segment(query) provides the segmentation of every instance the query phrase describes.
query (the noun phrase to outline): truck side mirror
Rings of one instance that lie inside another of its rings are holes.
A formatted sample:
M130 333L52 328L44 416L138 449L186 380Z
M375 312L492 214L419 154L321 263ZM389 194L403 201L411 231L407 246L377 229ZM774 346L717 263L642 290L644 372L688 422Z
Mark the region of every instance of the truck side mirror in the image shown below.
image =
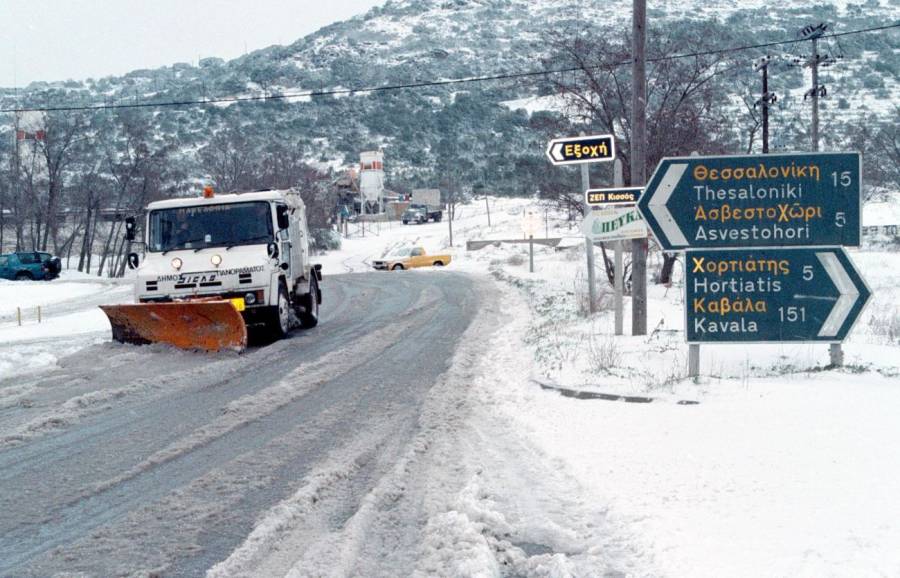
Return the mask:
M139 257L137 253L129 253L127 257L127 263L130 269L137 269L139 262Z
M280 230L288 229L290 224L288 212L288 207L284 205L277 205L276 209L277 219L277 225Z
M129 216L125 220L125 236L126 240L131 241L135 241L135 226L136 222L134 217Z

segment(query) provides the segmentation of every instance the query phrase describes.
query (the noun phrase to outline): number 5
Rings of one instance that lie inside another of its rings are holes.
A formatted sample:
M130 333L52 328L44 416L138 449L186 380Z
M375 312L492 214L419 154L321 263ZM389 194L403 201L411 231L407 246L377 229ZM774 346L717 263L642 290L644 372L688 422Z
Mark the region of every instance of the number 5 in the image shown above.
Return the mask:
M846 221L844 212L837 212L835 216L835 225L838 227L842 227L845 225Z
M803 278L805 281L809 281L813 279L813 268L811 265L807 265L803 267Z

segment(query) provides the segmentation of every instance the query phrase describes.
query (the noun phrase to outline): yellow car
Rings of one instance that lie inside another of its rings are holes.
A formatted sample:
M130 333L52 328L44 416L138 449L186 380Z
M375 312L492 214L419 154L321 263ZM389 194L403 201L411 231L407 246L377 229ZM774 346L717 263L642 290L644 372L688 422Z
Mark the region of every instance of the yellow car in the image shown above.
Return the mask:
M381 259L372 262L373 267L378 270L400 270L418 267L436 266L439 267L449 264L451 260L451 256L447 254L439 255L428 255L423 247L407 247L405 248L397 249L387 255Z

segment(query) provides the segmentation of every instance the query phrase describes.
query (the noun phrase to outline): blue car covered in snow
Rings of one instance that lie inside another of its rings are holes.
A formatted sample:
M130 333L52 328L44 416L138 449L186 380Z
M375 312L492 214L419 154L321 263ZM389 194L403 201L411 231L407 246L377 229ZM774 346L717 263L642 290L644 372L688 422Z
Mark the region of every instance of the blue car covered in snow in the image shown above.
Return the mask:
M61 269L61 262L59 258L53 257L50 253L32 251L28 252L18 252L0 255L0 279L15 280L50 280L58 277Z

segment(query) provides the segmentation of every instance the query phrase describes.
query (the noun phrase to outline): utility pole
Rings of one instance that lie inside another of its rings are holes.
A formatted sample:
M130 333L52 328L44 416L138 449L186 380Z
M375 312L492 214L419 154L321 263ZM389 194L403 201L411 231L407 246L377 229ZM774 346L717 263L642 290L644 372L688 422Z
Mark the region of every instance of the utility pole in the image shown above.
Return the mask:
M646 0L633 0L632 92L632 114L630 184L633 188L645 186L646 178L646 59L645 51L646 15ZM646 269L648 245L646 239L633 239L632 244L632 335L645 335L647 331L647 275Z
M812 86L804 95L804 100L812 98L812 113L811 142L812 152L819 151L819 99L828 96L825 86L819 84L819 66L828 66L834 63L835 59L830 55L820 55L818 51L818 42L828 29L828 24L823 22L818 24L804 27L797 35L802 39L812 40L812 55L802 63L806 67L811 68Z
M812 55L810 64L812 72L812 87L811 91L812 105L812 126L811 130L812 146L812 151L816 153L819 149L819 101L820 89L818 79L819 56L818 51L818 38L813 36L812 43ZM824 92L824 85L820 88Z
M17 251L24 248L23 237L21 229L21 215L22 207L17 206L21 201L20 155L19 124L19 112L14 113L15 131L15 180L14 211L16 218L15 223L16 237L15 250Z
M770 93L768 87L768 68L773 59L767 55L758 60L754 65L754 70L762 71L762 97L753 104L761 107L762 123L762 150L763 154L769 154L769 108L777 101L777 97L775 93Z
M811 40L812 46L812 53L803 65L811 68L812 87L804 95L804 100L811 97L812 103L811 148L813 152L819 151L819 98L823 98L828 95L825 86L819 84L819 65L826 66L834 63L834 58L829 55L820 55L818 49L818 41L825 33L828 27L827 23L822 22L816 25L807 26L800 31L800 37ZM840 343L832 343L829 348L830 364L834 367L843 367L844 357L842 347Z
M449 244L451 248L453 245L453 233L452 224L455 206L455 195L453 178L448 174L447 180L448 184L447 210L449 237Z
M623 335L624 331L623 294L624 292L624 260L623 256L624 248L624 241L620 240L616 240L614 246L614 335ZM614 162L614 176L613 187L623 187L624 183L623 164L621 159L617 158Z
M486 194L485 199L487 215L488 227L490 228L492 227L491 222L490 210L489 199L487 195Z

